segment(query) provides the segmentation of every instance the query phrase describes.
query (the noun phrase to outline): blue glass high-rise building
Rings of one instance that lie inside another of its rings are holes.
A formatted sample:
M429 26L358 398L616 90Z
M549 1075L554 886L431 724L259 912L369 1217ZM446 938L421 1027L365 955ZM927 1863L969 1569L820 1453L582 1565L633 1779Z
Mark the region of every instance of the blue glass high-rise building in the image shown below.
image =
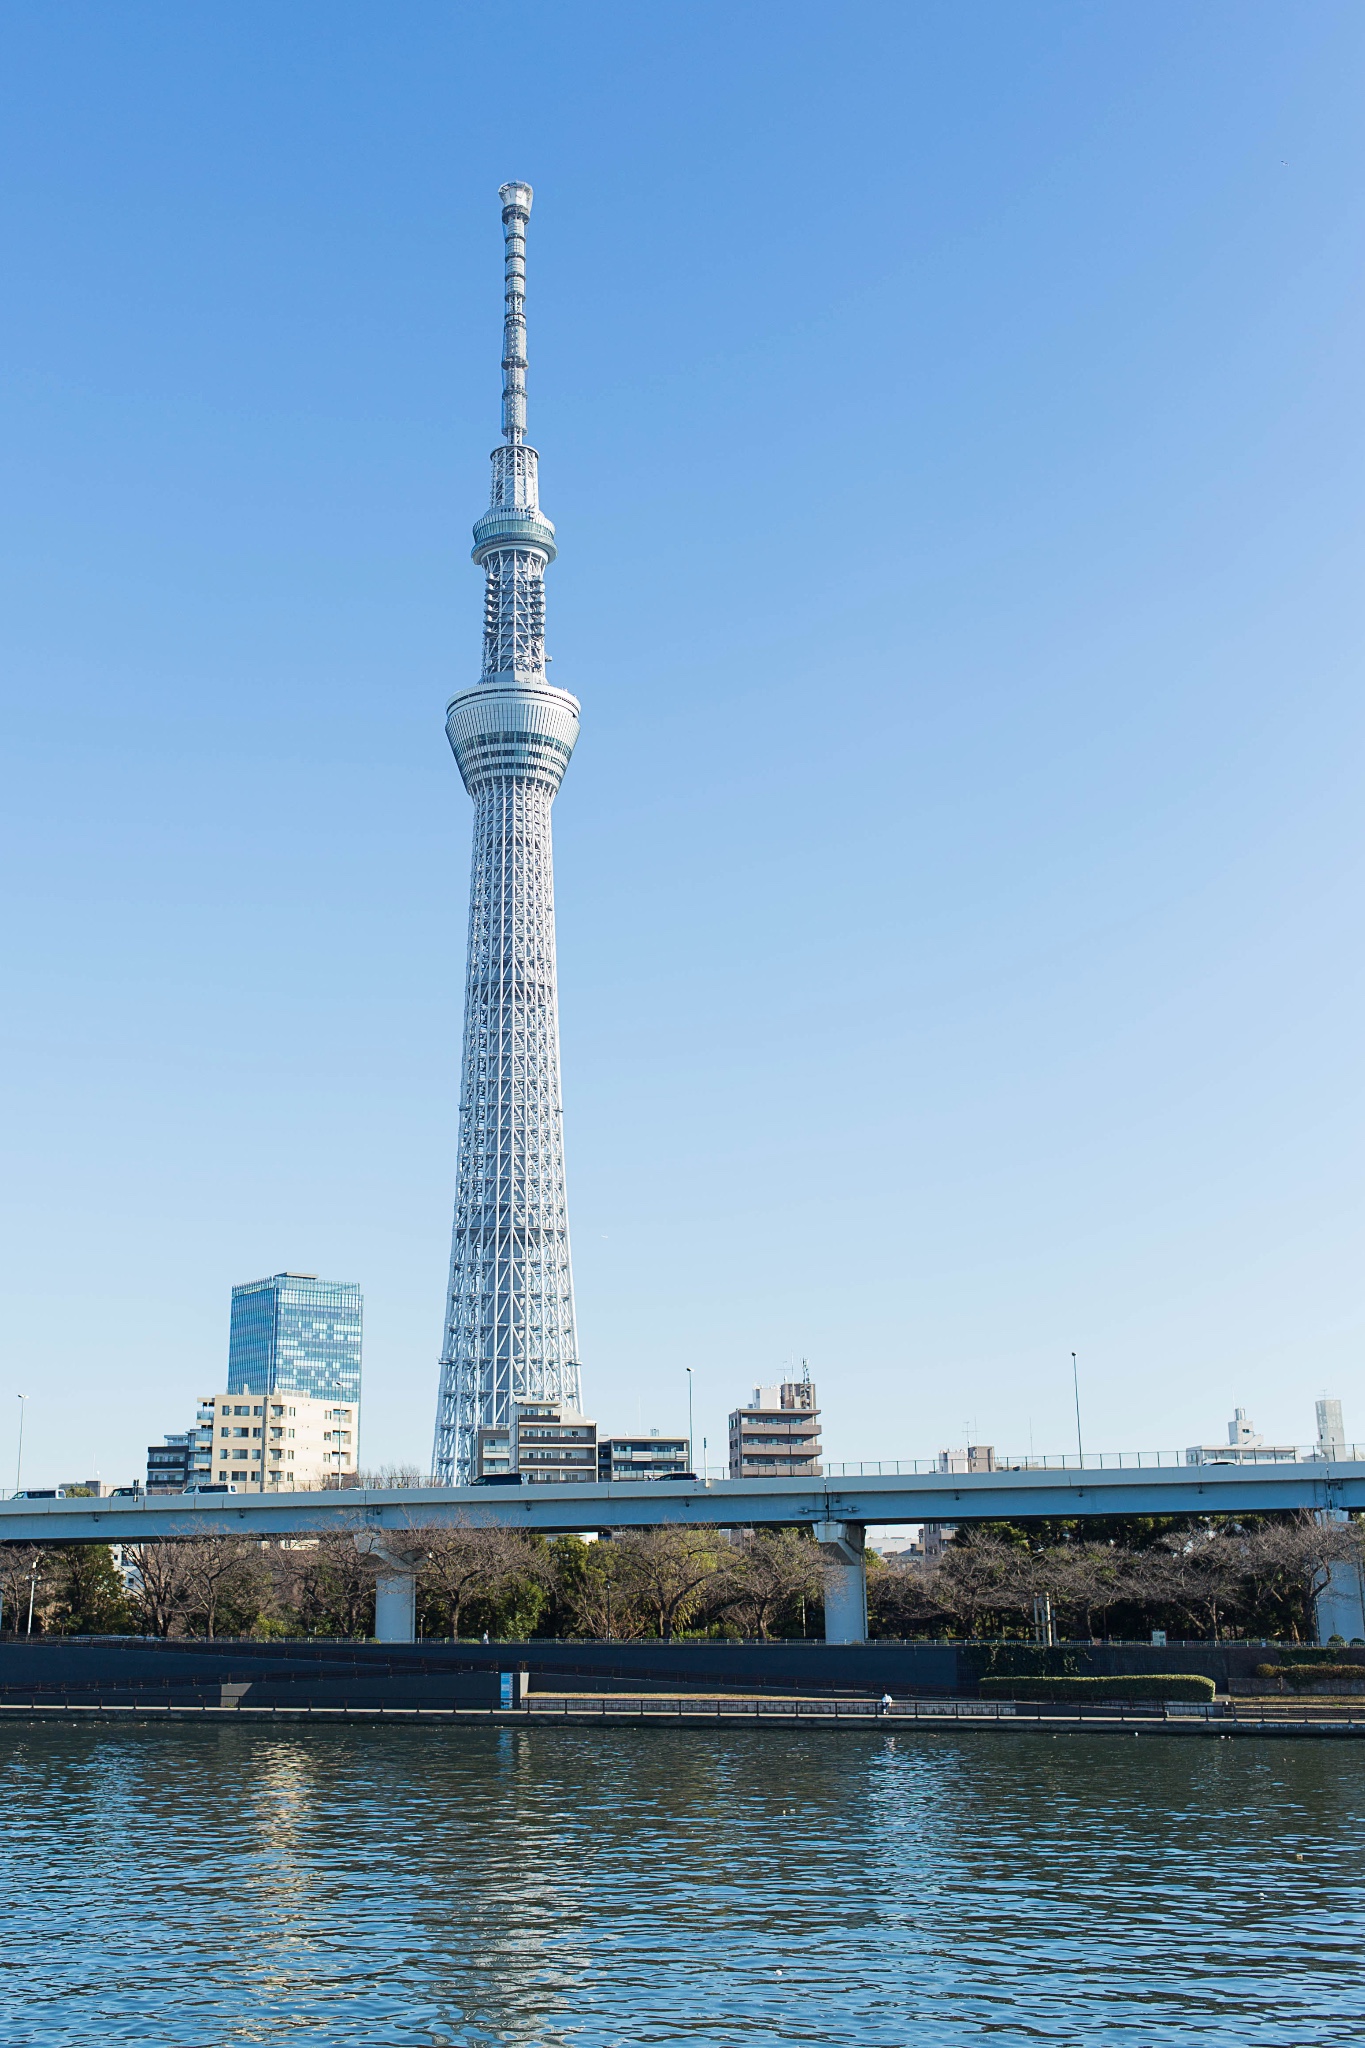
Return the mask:
M314 1275L283 1273L232 1288L227 1393L268 1394L292 1392L311 1397L360 1403L363 1303L358 1285L323 1281Z

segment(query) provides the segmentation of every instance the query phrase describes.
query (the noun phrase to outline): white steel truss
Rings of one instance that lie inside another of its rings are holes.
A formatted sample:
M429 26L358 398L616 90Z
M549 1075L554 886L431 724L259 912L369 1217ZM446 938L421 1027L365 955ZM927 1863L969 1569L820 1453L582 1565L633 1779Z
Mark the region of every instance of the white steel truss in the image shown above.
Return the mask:
M503 444L494 450L491 506L474 528L474 559L486 570L484 657L480 682L452 699L446 728L464 783L475 803L457 1187L433 1466L438 1483L468 1483L474 1473L478 1429L506 1426L517 1398L549 1398L577 1409L581 1403L564 1166L556 975L551 808L578 735L578 703L546 680L543 572L555 555L554 529L538 508L538 454L525 441L525 230L532 198L529 185L501 187L506 253Z

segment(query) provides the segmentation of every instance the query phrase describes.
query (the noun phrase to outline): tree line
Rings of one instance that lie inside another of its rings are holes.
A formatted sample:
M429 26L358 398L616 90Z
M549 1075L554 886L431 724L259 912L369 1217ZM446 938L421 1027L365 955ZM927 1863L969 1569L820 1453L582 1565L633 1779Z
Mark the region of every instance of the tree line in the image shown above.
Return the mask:
M1142 1639L1158 1627L1182 1638L1312 1640L1312 1602L1334 1560L1361 1557L1361 1522L1321 1522L1304 1515L1254 1518L1126 1518L1110 1523L978 1524L960 1531L938 1556L868 1557L869 1633L880 1638L1033 1639L1037 1607L1046 1596L1060 1638ZM822 1553L804 1530L720 1531L689 1527L622 1532L600 1541L414 1522L396 1539L416 1562L418 1631L423 1636L524 1640L531 1636L629 1640L698 1634L739 1639L822 1635ZM277 1638L372 1635L379 1559L358 1549L352 1530L332 1524L315 1535L284 1539L205 1535L124 1546L125 1581L107 1545L0 1545L0 1598L6 1632L34 1633Z
M1365 1522L1317 1520L1311 1513L1259 1517L1122 1517L1111 1521L978 1524L961 1531L936 1560L912 1560L869 1580L869 1604L876 1607L878 1634L1006 1638L1032 1635L1040 1603L1049 1602L1058 1635L1071 1640L1142 1640L1158 1629L1177 1639L1313 1641L1316 1635L1313 1604L1335 1562L1362 1561Z

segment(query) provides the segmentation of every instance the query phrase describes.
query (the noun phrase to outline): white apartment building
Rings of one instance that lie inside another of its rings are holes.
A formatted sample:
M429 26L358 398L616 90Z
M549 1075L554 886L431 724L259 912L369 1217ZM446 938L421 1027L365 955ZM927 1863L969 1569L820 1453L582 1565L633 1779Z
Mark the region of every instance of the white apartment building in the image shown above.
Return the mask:
M480 1428L476 1435L475 1484L518 1480L526 1484L560 1482L594 1483L598 1476L597 1423L557 1401L528 1399L513 1402L511 1425Z
M312 1491L353 1483L359 1461L359 1404L289 1393L266 1396L230 1393L202 1398L199 1407L192 1484L233 1484L241 1491Z
M945 1473L957 1473L992 1472L997 1469L994 1446L980 1445L969 1445L941 1450L938 1454L938 1471Z
M1298 1451L1293 1445L1270 1445L1257 1433L1245 1407L1236 1407L1228 1428L1227 1444L1204 1444L1187 1447L1185 1455L1187 1464L1246 1464L1297 1461Z

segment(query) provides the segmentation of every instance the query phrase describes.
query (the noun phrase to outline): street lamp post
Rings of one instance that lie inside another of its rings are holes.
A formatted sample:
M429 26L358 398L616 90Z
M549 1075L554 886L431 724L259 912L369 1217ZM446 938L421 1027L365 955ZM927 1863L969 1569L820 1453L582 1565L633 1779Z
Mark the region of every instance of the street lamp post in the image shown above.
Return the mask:
M693 1370L690 1366L686 1367L688 1386L688 1413L689 1427L687 1453L689 1469L693 1467Z
M1071 1354L1073 1365L1073 1390L1075 1405L1078 1451L1079 1464L1083 1467L1083 1451L1078 1382L1077 1353L1073 1350Z
M17 1397L20 1404L20 1411L18 1441L18 1449L16 1463L16 1475L15 1494L19 1494L21 1483L22 1457L24 1422L27 1396L20 1393Z

